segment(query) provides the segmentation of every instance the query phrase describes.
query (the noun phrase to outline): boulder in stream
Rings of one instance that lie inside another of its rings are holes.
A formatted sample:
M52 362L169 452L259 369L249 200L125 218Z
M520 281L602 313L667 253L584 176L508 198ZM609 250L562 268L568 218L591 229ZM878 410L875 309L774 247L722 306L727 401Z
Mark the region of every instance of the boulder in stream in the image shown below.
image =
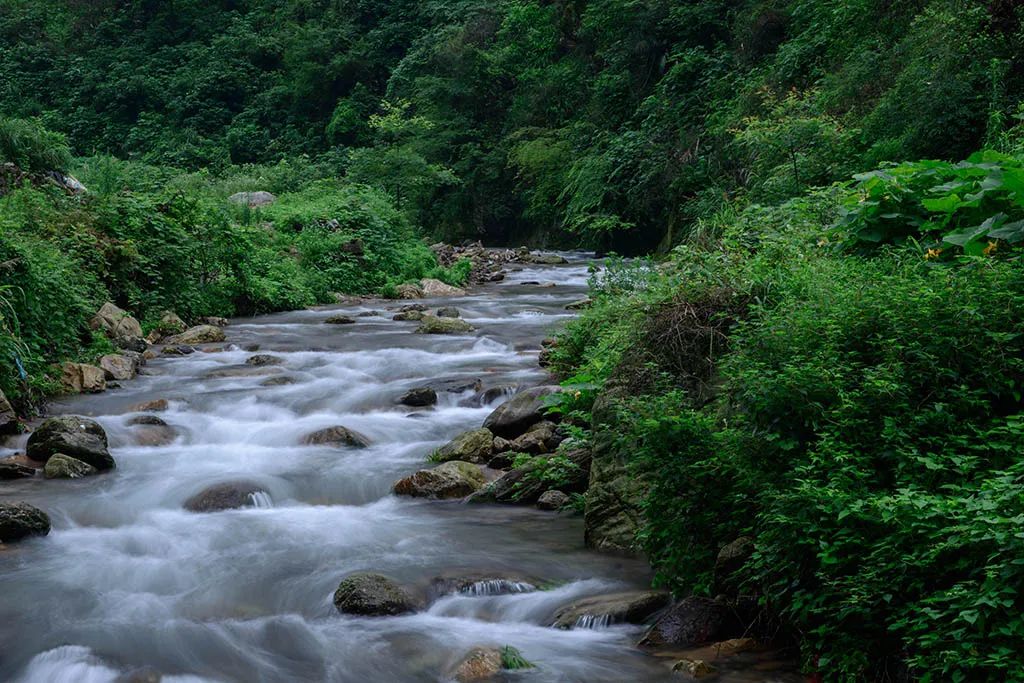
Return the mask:
M13 480L25 478L35 477L36 469L27 465L11 460L0 461L0 480Z
M216 343L223 342L226 338L224 331L219 327L211 325L199 325L188 329L182 333L169 337L164 342L169 345L191 345L209 343Z
M467 322L459 318L440 318L436 316L426 315L420 320L420 325L415 331L415 333L422 334L459 334L472 332L475 328Z
M202 513L257 506L259 497L266 494L265 489L257 483L245 481L227 482L213 485L187 499L183 505L186 510Z
M369 572L358 572L346 576L340 583L332 598L337 609L343 613L364 616L392 616L412 612L417 608L416 602L406 589L393 580L383 575Z
M432 454L430 459L436 462L444 462L456 460L480 464L487 463L492 454L494 436L488 429L482 428L461 433Z
M501 650L493 647L475 647L467 653L455 668L451 676L457 683L484 683L496 680L496 676L500 673L503 667L503 660Z
M641 624L670 603L670 595L662 591L631 591L585 598L559 609L554 616L553 626L561 629L602 627L618 623Z
M442 318L459 318L462 316L458 308L452 307L440 307L436 313L437 317Z
M404 284L396 286L396 294L398 299L418 299L423 298L423 291L418 285L412 284Z
M412 407L423 407L435 405L438 399L436 391L429 387L424 386L411 389L401 396L397 401L401 404Z
M81 363L66 362L61 365L61 382L66 391L73 393L99 393L106 390L106 382L104 369L98 367Z
M43 471L44 477L48 479L71 479L80 478L93 475L98 473L97 469L91 465L81 460L61 453L57 453L50 457L45 464Z
M420 321L424 318L426 314L420 311L414 310L402 311L396 314L392 318L393 321Z
M39 462L45 462L59 452L87 463L100 470L106 470L114 467L115 463L109 452L107 436L102 427L94 420L77 416L61 416L47 419L30 435L26 449L28 457Z
M562 436L557 430L557 425L547 420L543 420L532 426L527 432L512 440L509 450L520 453L541 454L553 452L563 440Z
M419 471L408 477L399 480L394 486L394 492L399 495L439 499L463 498L482 488L487 481L479 467L469 462L457 461L448 461L432 469Z
M537 500L536 507L541 510L552 511L556 511L561 509L567 505L570 501L570 496L559 490L549 490L542 494Z
M725 603L699 596L690 596L674 605L657 620L639 643L641 647L693 647L706 643L736 637L742 635L744 626L731 608Z
M370 440L365 436L355 431L339 425L318 430L303 437L302 443L306 445L322 445L345 446L355 448L363 448L370 445Z
M16 542L30 536L47 535L51 528L50 520L47 514L38 508L23 502L0 502L0 543Z
M486 419L483 426L489 429L497 436L513 439L523 434L531 427L543 419L545 408L544 397L562 390L559 386L551 385L531 388L517 394L494 410Z
M355 319L346 315L337 314L329 317L324 322L325 324L336 325L348 325L356 323Z
M123 381L131 379L137 374L138 369L141 358L141 354L134 354L134 352L128 352L133 355L123 354L110 354L102 356L99 362L99 366L104 372L105 380Z
M268 354L258 354L250 357L245 361L246 365L255 367L274 366L280 365L284 363L284 360L280 357Z

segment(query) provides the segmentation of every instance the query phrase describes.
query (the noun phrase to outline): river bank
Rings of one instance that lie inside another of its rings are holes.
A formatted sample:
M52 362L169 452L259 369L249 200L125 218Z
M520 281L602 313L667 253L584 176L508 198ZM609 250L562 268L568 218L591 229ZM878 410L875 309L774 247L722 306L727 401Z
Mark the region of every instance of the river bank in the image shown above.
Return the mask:
M118 468L102 476L63 481L28 479L3 484L0 500L24 500L48 511L54 526L49 536L15 545L0 555L0 569L10 586L2 610L0 637L12 645L0 660L0 675L17 680L110 680L148 666L166 680L247 680L416 681L443 680L472 648L513 646L537 668L515 674L516 680L659 681L673 677L667 664L634 649L641 629L628 625L566 630L548 628L557 610L589 596L647 588L650 576L645 562L586 551L580 517L523 507L471 506L391 496L393 483L426 465L425 457L461 431L478 428L505 396L473 401L482 388L539 385L547 380L537 361L541 339L574 314L564 307L586 295L586 262L575 259L569 265L526 267L500 282L458 298L421 300L431 308L454 306L474 331L454 336L414 334L419 322L391 320L401 302L372 301L230 321L223 351L154 359L140 378L100 395L71 397L52 406L51 412L91 416L106 429ZM343 577L358 571L380 572L415 590L425 590L440 576L519 576L547 589L502 595L449 595L412 614L378 619L344 616L335 609L331 596ZM209 486L242 479L268 493L261 506L199 515L181 507ZM171 444L141 445L133 407L151 400L167 400L159 416L176 434ZM481 388L440 393L433 408L407 408L395 403L408 389L439 380L479 380ZM370 446L357 450L302 444L305 435L341 424L367 436ZM724 680L789 680L748 669ZM283 360L259 369L245 363L258 351ZM357 321L343 326L325 323L339 314Z

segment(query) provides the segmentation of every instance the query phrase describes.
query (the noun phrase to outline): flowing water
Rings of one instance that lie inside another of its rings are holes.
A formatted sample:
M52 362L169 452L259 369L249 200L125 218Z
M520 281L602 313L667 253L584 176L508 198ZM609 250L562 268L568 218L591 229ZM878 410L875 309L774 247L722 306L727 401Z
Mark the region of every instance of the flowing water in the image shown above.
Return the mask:
M671 681L667 665L632 648L639 629L595 621L568 632L548 628L555 609L581 597L648 585L648 570L640 563L585 551L580 517L516 507L478 506L400 498L389 493L394 481L425 465L425 455L462 430L476 428L511 389L493 392L491 404L474 399L475 391L443 392L435 409L408 409L394 403L404 391L432 380L481 380L484 388L527 386L545 381L536 361L540 340L570 317L564 306L586 294L587 264L575 258L568 266L527 268L468 297L424 303L457 306L477 332L459 336L413 335L417 323L391 321L393 302L373 302L234 320L227 329L229 350L151 361L145 375L103 395L75 397L52 407L51 412L91 415L106 428L118 467L109 474L77 480L0 482L0 500L27 500L50 513L52 533L0 551L0 681L107 682L139 670L163 673L163 681L324 681L365 682L440 681L471 647L514 645L538 668L507 675L510 681ZM438 599L419 614L385 618L357 618L338 614L330 599L341 577L358 570L380 572L425 591L437 576L490 578ZM267 492L254 495L251 508L206 514L186 512L181 503L213 483L251 481ZM138 428L128 424L131 406L151 399L169 399L170 409L160 414L177 432L169 445L137 446ZM368 435L373 445L362 450L300 445L303 435L338 424ZM254 371L244 364L255 345L285 362ZM354 325L322 324L333 313L355 315L375 309L384 315L359 317ZM766 673L727 680L783 681ZM278 375L294 383L264 385Z

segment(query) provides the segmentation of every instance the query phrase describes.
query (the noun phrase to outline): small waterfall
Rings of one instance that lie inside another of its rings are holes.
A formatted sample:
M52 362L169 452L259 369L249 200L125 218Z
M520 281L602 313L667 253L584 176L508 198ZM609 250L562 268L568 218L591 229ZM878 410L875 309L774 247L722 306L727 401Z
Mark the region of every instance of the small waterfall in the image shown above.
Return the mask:
M270 495L264 491L257 491L249 494L249 497L252 503L253 507L260 508L273 508L273 501Z
M596 630L608 628L612 623L611 615L606 614L602 615L588 615L578 616L573 628Z
M533 592L537 590L535 586L527 582L514 581L503 579L490 579L486 580L477 581L461 588L459 592L460 594L472 596L491 596Z

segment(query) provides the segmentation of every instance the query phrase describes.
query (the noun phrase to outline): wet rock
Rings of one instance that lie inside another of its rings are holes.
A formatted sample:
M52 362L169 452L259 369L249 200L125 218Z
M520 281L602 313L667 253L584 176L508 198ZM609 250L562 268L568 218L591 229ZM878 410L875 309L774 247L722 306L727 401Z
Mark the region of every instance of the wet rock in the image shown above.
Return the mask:
M523 256L521 260L526 263L541 265L556 265L567 264L568 262L565 258L557 254L549 253L533 253Z
M471 497L468 502L481 503L532 504L538 502L541 495L550 489L548 483L534 479L528 475L542 466L544 458L550 456L537 456L534 460L521 467L510 470ZM564 491L576 493L586 491L589 472L590 453L588 449L581 448L572 450L566 453L567 458L576 466L560 486Z
M445 575L434 578L431 582L428 591L430 598L434 599L454 594L460 594L472 596L493 596L526 593L538 590L536 580L523 576L485 572L478 572L470 574Z
M101 357L99 363L99 367L103 370L106 380L123 381L132 379L137 373L141 356L118 354L112 354Z
M437 317L444 318L460 318L461 316L460 312L457 308L453 307L443 307L438 309L436 313Z
M418 299L423 298L423 291L418 285L410 284L397 285L396 292L398 299Z
M455 334L468 333L476 330L472 325L458 318L439 318L435 316L425 315L420 322L420 326L414 331L419 334Z
M131 418L125 423L129 426L137 426L141 425L152 426L169 426L162 418L151 415L140 415Z
M471 463L460 461L450 461L428 470L422 470L397 482L394 487L394 492L399 495L440 499L464 498L484 486L486 479L478 467Z
M567 505L570 501L570 496L561 491L555 490L549 490L542 494L538 499L536 505L538 509L549 511L556 511L561 509Z
M117 342L134 339L142 337L142 328L140 323L125 311L109 301L99 309L90 322L90 328L104 332L107 337Z
M186 323L173 311L165 311L158 323L160 330L166 334L179 334L185 332L187 328Z
M457 378L459 377L428 381L423 385L433 389L439 393L464 393L470 391L479 391L482 387L482 381L478 378Z
M112 469L116 465L109 452L107 436L102 427L96 422L87 418L75 416L60 416L45 420L30 436L27 444L26 453L33 460L44 462L57 453L68 455L87 463L100 470Z
M501 453L494 456L488 461L487 466L489 468L497 470L506 470L512 467L513 463L512 453Z
M256 367L275 366L283 364L285 360L279 357L267 354L258 354L248 358L245 362L247 365Z
M541 421L532 427L524 434L512 440L510 450L521 453L536 454L552 453L564 439L557 431L557 425L548 421Z
M217 343L225 341L226 337L224 332L220 327L211 325L199 325L188 329L183 333L167 338L166 343L170 345L191 345L209 343Z
M353 324L357 321L348 315L334 315L328 318L324 322L325 324L336 325L346 325Z
M19 434L22 430L22 426L20 421L12 406L1 390L0 393L0 436Z
M370 440L360 433L342 426L333 426L316 431L304 437L301 442L306 445L323 445L346 446L356 448L362 448L370 445Z
M676 661L672 668L673 672L687 676L694 679L698 679L707 677L716 674L717 670L712 666L703 660L697 659L689 659L685 658Z
M486 419L483 426L488 428L497 436L513 439L523 434L531 427L543 419L545 408L544 397L561 390L559 386L542 386L525 390L516 395L493 411Z
M504 453L513 450L513 441L499 437L494 437L493 447L494 453Z
M48 515L40 509L26 503L20 502L9 503L0 501L0 543L9 543L18 541L30 536L47 535L51 527Z
M425 278L420 281L422 291L424 296L429 298L442 297L453 297L466 295L466 291L460 288L448 285L439 280L430 278Z
M7 461L0 461L0 480L12 480L33 477L37 473L35 469L26 465L17 462Z
M193 347L186 345L178 345L176 346L167 346L163 348L162 353L163 355L174 356L183 356L192 354L196 351Z
M201 317L198 321L200 324L223 328L229 325L229 322L226 318L214 316L207 316L205 317Z
M663 646L692 647L706 643L742 635L743 625L727 605L708 598L691 596L673 606L655 622L640 642L641 647L659 647Z
M428 311L428 307L424 304L420 303L414 303L401 306L398 310L402 313L415 312L419 312L424 313Z
M106 390L105 370L95 366L80 363L64 362L61 367L62 373L61 382L66 391L73 393L99 393Z
M383 575L366 572L360 572L346 576L340 583L332 598L337 609L343 613L364 616L391 616L413 612L417 606L412 596L395 581Z
M660 591L633 591L585 598L557 610L552 626L564 629L601 627L620 623L641 624L669 604L670 600L668 593Z
M484 428L465 432L457 436L451 441L433 453L431 459L438 462L455 461L463 461L473 463L487 463L492 454L493 433Z
M169 402L165 399L156 399L139 403L133 406L129 410L129 412L162 412L167 410L169 406Z
M514 395L518 385L499 385L478 392L472 397L465 402L465 405L475 407L483 407L501 399Z
M91 465L76 458L59 453L51 456L44 466L43 473L45 478L50 479L66 478L71 479L94 475L98 473L97 469Z
M420 311L414 311L408 311L400 312L393 316L391 320L398 321L420 321L424 318L426 314Z
M270 377L262 382L261 381L261 386L268 387L281 386L295 384L299 381L293 377L286 376Z
M416 407L421 407L430 406L436 404L438 399L436 391L429 387L418 387L410 390L399 398L399 403L407 406Z
M755 549L753 538L744 536L737 539L723 547L717 556L714 568L714 585L717 592L726 592L735 588L734 581L730 580L743 566L753 554Z
M228 200L233 203L238 204L252 208L256 208L271 205L277 200L276 196L269 192L265 191L247 191L233 194L228 197Z
M491 647L476 647L466 654L459 664L454 669L451 676L458 683L477 683L493 681L502 669L502 655L499 649Z
M363 311L358 313L356 317L378 317L382 315L380 311L372 310L367 311Z
M241 481L237 482L230 482L213 485L186 500L182 507L192 512L211 512L256 506L256 495L267 493L263 487L253 482Z
M154 416L142 416L134 422L135 428L132 433L135 444L140 446L153 447L165 446L174 442L178 436L177 430L160 419Z

